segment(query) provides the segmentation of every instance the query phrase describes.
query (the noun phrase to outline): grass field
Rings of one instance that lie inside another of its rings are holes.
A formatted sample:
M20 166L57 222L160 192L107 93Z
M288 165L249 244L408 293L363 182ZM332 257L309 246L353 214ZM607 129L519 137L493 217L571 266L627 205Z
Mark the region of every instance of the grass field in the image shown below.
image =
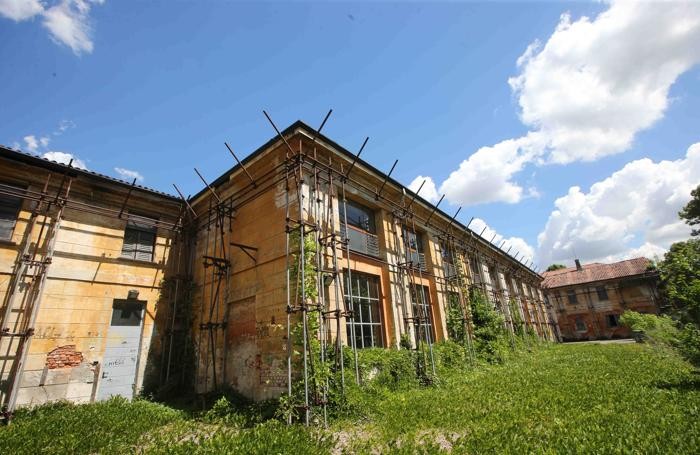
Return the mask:
M425 388L412 387L395 390L371 386L362 393L352 391L345 413L331 420L327 430L284 425L274 420L260 421L246 412L220 420L175 410L166 406L141 400L130 403L118 400L90 405L75 406L60 404L20 412L9 427L0 428L0 451L7 453L297 453L359 452L430 453L445 451L456 453L697 453L700 449L700 375L684 362L669 354L660 353L638 344L615 345L581 344L544 347L516 357L504 365L479 367L466 373L443 372L439 385Z

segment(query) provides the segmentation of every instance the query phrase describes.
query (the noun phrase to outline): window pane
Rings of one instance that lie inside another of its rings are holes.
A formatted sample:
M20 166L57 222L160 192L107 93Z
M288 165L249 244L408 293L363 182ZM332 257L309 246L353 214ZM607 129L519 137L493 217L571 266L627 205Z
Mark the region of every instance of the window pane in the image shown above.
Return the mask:
M360 321L355 321L358 322L371 322L370 307L370 303L366 301L362 301L364 302L359 303L360 307Z
M347 215L347 224L372 233L376 233L374 215L372 210L350 201L347 201L346 205Z
M124 236L124 241L122 249L121 256L127 258L135 259L135 253L137 249L138 241L138 231L127 229Z
M596 288L597 296L598 294L598 299L603 301L608 300L608 297L606 288L603 286L599 286Z
M374 344L375 347L384 347L381 331L381 326L378 324L372 327L373 332Z
M0 195L0 239L7 240L11 239L12 235L21 205L22 199L18 197L4 195Z
M371 315L371 322L375 323L379 323L381 320L380 312L379 307L379 303L376 301L372 301L370 305Z
M113 326L139 326L141 322L141 319L143 304L138 302L116 301L113 304L113 310L111 324Z
M372 347L374 346L372 340L372 333L371 329L369 325L363 325L363 334L362 338L363 342L363 347Z
M365 278L365 279L360 280L358 278L359 296L364 297L369 297L369 280Z
M374 278L373 278L368 281L369 295L370 298L377 299L379 298L379 284L378 279Z

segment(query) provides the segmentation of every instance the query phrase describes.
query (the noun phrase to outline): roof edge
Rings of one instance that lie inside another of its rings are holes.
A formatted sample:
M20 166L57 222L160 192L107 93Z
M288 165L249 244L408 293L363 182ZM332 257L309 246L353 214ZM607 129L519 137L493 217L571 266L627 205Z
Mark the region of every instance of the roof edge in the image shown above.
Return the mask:
M125 187L127 189L132 188L132 183L120 179L96 172L71 166L30 153L0 144L0 157L23 163L40 167L51 171L69 174L73 176L82 176ZM180 197L144 186L136 184L133 188L140 191L171 200L181 202L182 200Z

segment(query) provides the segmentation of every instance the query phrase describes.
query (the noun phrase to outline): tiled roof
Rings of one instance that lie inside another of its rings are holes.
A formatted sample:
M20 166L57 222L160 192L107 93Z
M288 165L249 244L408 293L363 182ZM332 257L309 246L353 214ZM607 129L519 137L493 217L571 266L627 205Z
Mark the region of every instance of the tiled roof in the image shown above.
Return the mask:
M4 154L5 156L34 164L39 166L46 167L51 166L55 168L57 167L64 170L61 172L69 171L77 173L129 187L131 186L131 182L129 182L96 172L71 166L33 154L17 149L0 144L0 156ZM180 200L178 197L152 188L136 184L134 188L171 199Z
M613 279L644 274L647 270L650 262L647 258L640 257L610 264L596 263L586 264L582 265L582 270L578 270L574 267L546 272L543 273L544 279L542 286L544 288L554 288L558 287Z

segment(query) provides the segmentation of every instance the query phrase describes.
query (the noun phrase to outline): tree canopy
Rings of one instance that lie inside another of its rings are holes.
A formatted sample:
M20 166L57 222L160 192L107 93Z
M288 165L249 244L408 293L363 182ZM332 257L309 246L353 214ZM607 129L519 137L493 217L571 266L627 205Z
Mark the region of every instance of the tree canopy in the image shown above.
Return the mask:
M698 185L691 193L692 198L684 208L679 213L680 218L684 219L686 223L692 226L700 224L700 185ZM693 229L691 235L696 236L700 235L700 229Z
M687 241L674 243L658 266L663 285L663 289L669 303L682 322L690 322L700 325L700 239L691 239Z
M547 267L546 271L552 271L566 268L566 266L562 264L552 264L548 267Z

